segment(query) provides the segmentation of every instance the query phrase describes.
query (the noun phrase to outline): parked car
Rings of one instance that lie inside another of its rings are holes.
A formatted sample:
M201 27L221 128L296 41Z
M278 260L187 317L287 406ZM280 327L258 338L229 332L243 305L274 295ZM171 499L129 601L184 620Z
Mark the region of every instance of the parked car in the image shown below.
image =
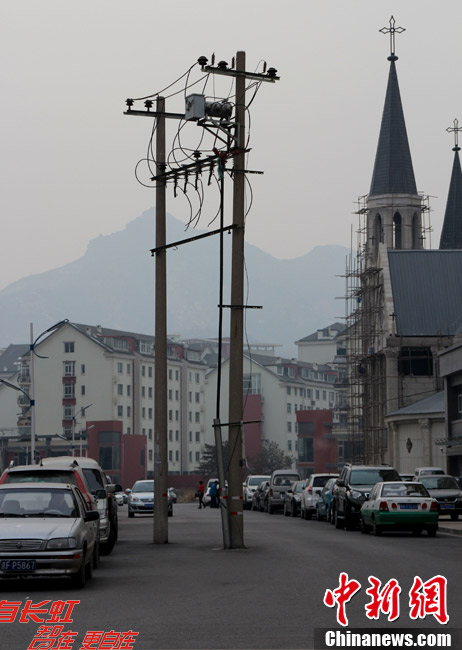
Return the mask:
M412 481L414 478L414 474L402 473L400 473L400 477L402 481Z
M97 503L86 478L81 469L78 465L69 464L65 467L58 467L44 466L42 461L37 465L29 465L7 467L0 478L0 484L38 482L43 482L64 483L74 485L78 487L85 499L90 510L97 509Z
M119 492L123 489L119 484L109 483L108 478L97 461L95 459L87 457L78 457L63 456L59 457L50 457L41 459L43 467L56 469L61 468L80 468L90 488L92 495L96 498L97 504L97 508L100 514L100 536L99 540L101 552L105 554L111 553L118 537L118 511L117 504L114 497L114 492Z
M291 485L290 489L286 491L284 498L283 508L283 512L285 516L289 516L296 517L300 514L300 510L301 494L306 483L303 479L300 481L296 481Z
M154 480L140 480L135 482L131 490L129 490L128 503L128 517L133 518L137 514L149 514L154 512ZM171 498L169 494L168 499L168 515L170 518L173 514L173 506Z
M360 528L362 533L373 531L374 535L381 535L384 531L410 530L414 534L419 534L425 529L430 537L435 537L438 527L438 506L436 500L432 498L423 484L418 482L385 482L377 483L372 489L369 496L362 505L360 515Z
M277 509L282 509L283 507L284 497L285 493L290 487L293 482L301 480L300 474L296 470L288 469L274 470L270 479L269 489L265 498L266 510L270 515Z
M311 519L312 516L316 514L316 505L320 497L323 488L329 479L338 477L338 474L320 473L316 474L312 474L306 481L305 487L301 496L301 518L306 520Z
M316 520L326 520L330 523L333 523L332 516L332 505L335 485L336 485L337 478L330 478L326 483L322 489L321 493L318 500L316 504Z
M39 578L48 577L66 576L71 578L76 587L83 587L87 579L92 578L92 570L98 565L98 540L99 514L97 510L90 511L80 490L74 485L51 482L25 482L0 484L0 577L4 578L35 577Z
M122 492L115 492L114 495L114 497L118 506L122 506L123 505L128 501L128 497Z
M448 475L431 475L422 477L420 482L426 487L432 497L436 499L440 515L450 515L451 520L456 521L462 512L462 492L455 478Z
M269 490L269 480L262 481L253 494L252 501L251 509L260 511L264 509L265 496L267 491Z
M419 481L425 476L436 475L446 475L446 472L442 468L436 467L420 467L416 468L412 480Z
M353 529L359 522L359 517L362 505L370 493L374 485L379 482L400 481L400 477L397 470L387 465L362 465L346 464L342 469L338 479L334 490L333 509L333 515L336 528L345 528L349 530Z
M243 505L244 509L250 509L252 505L253 496L256 490L262 481L268 481L271 477L268 475L248 475L243 484Z

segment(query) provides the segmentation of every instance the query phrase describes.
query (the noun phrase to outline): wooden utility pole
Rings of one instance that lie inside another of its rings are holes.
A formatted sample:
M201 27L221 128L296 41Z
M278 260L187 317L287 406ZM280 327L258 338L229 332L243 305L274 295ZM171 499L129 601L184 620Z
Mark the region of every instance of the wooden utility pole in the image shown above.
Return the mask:
M165 99L159 96L157 100L156 154L156 248L160 248L156 254L155 265L155 348L154 435L154 478L155 495L153 542L159 544L168 542L168 447L167 424L167 293L166 270L166 251L163 247L166 243L166 182L162 175L165 170Z
M236 72L242 72L236 76L236 108L235 113L237 144L240 151L234 158L233 207L233 220L234 228L232 238L231 308L230 319L229 397L229 436L228 447L229 451L228 496L227 502L229 522L230 548L245 548L244 539L242 486L243 478L242 437L243 401L243 323L244 301L244 250L245 228L245 178L244 174L245 164L245 86L246 82L245 71L245 52L239 51L236 58Z

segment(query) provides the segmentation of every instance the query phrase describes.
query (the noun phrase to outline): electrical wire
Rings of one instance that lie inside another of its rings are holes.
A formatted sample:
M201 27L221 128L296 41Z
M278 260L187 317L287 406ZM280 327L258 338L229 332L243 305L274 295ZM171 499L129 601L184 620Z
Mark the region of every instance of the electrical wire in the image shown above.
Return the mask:
M182 79L186 76L190 74L191 70L196 66L198 65L198 62L195 62L186 72L173 82L161 90L147 96L138 98L134 98L133 101L141 101L149 99L160 95L167 90L172 87Z

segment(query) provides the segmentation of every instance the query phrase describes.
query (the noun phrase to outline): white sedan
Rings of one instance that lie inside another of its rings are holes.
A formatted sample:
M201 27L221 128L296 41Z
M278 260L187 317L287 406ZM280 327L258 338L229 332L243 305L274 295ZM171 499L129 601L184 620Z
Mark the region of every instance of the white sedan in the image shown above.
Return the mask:
M410 530L414 534L418 535L425 529L429 536L435 537L438 526L438 505L435 499L431 497L427 489L420 483L414 482L379 482L372 489L369 496L363 504L360 513L360 528L362 533L373 531L375 535L380 535L383 531L400 530Z

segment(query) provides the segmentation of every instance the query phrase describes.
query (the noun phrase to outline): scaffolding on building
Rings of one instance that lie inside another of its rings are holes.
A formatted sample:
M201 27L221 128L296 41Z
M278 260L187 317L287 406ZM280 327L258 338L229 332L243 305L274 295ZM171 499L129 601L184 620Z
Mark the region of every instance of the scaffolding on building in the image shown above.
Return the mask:
M394 315L386 312L382 269L377 264L377 256L372 254L374 247L374 233L368 233L368 194L358 198L356 214L358 219L355 247L353 241L354 235L352 226L350 253L346 263L345 282L346 363L346 404L344 408L346 415L346 437L348 452L345 456L345 461L357 463L383 463L388 446L387 431L384 419L387 412L387 393L386 389L387 371L384 349L389 328L388 317L392 318L394 328ZM425 248L427 243L431 249L430 196L420 194L422 222L419 248ZM388 202L385 207L394 206ZM376 205L373 210L381 210Z

